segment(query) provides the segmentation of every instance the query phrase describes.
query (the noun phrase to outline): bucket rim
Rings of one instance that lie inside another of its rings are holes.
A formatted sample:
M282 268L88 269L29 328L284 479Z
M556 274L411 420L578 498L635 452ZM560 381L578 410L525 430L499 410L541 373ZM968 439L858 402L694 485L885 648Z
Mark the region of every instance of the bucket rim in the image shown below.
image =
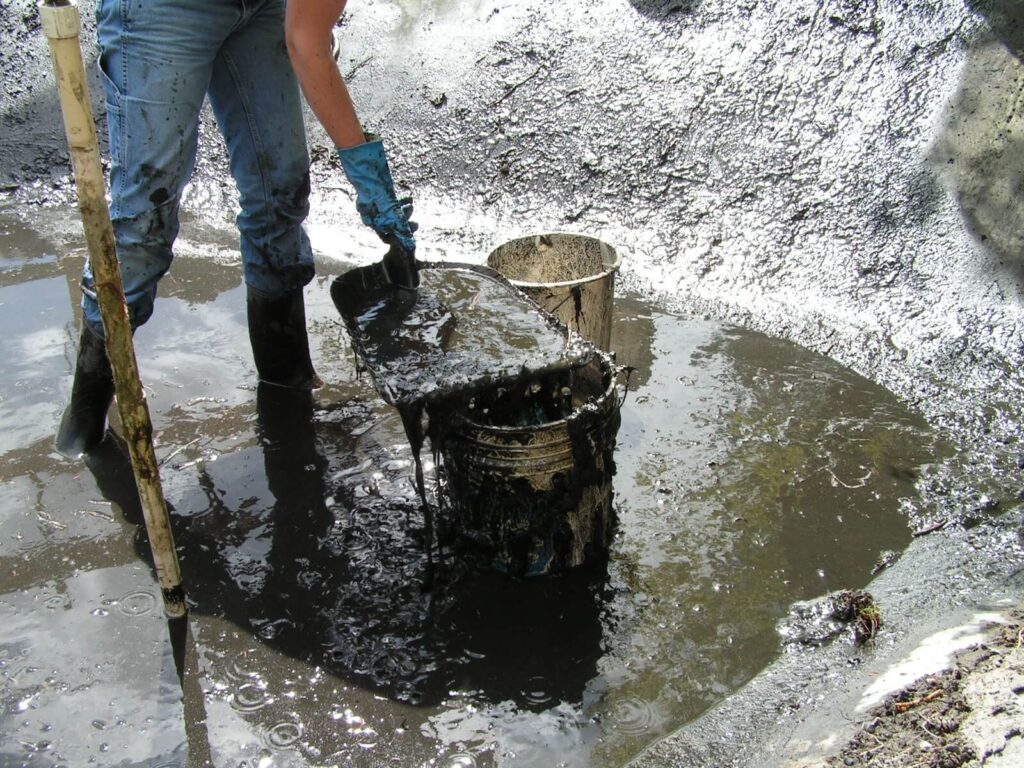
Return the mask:
M596 236L581 233L557 230L555 231L540 231L524 234L505 241L493 247L486 258L486 265L492 269L496 269L490 263L491 256L503 248L517 241L553 235L588 239L596 241L610 248L615 257L613 263L601 272L581 278L554 282L537 282L515 279L504 275L506 280L516 287L543 288L569 288L595 282L614 274L619 270L622 260L621 248L615 244Z
M481 430L486 430L501 434L507 434L529 432L537 432L549 429L553 426L570 422L579 417L589 405L599 408L603 407L608 401L615 402L619 369L616 368L613 357L608 353L598 350L597 355L600 359L600 364L603 372L609 373L609 383L605 390L590 403L574 412L567 418L554 420L533 425L511 426L483 424L472 419L464 414L460 415L463 427L467 426Z

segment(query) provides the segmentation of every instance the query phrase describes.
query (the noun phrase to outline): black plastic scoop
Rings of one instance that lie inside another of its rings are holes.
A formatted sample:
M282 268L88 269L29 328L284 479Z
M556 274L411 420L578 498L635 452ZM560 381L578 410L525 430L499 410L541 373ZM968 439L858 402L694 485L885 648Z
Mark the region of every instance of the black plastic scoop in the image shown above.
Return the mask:
M331 287L332 298L341 315L353 347L383 399L394 406L425 405L487 388L498 387L547 372L581 367L590 361L596 351L589 343L573 335L494 270L483 266L455 263L429 263L420 270L421 285L417 291L398 289L389 284L379 264L354 269L336 278Z

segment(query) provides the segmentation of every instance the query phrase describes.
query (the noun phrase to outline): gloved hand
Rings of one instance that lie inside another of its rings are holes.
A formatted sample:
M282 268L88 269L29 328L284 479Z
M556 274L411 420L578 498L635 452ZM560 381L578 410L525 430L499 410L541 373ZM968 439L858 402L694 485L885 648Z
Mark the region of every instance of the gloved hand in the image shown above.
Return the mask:
M419 286L419 278L415 258L415 223L411 222L412 204L411 198L397 199L386 155L381 141L374 139L363 144L338 150L344 173L357 192L356 207L364 224L371 227L390 247L383 263L388 278L393 284L412 289Z

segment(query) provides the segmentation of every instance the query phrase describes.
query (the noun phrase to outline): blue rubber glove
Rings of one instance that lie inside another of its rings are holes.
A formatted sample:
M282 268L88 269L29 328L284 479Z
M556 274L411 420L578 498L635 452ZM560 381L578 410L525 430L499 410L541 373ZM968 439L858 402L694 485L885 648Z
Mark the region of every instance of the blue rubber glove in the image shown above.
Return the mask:
M360 145L337 150L345 174L357 193L356 207L364 224L372 228L391 248L384 262L385 270L390 281L403 287L414 288L418 286L419 280L415 259L415 240L413 234L417 225L410 221L412 210L412 198L397 199L391 174L382 141L372 140Z

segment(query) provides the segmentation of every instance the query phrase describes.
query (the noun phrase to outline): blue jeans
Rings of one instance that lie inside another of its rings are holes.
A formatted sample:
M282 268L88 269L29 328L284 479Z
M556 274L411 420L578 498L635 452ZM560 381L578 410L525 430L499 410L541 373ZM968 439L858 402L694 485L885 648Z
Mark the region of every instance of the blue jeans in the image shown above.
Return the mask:
M178 232L179 197L195 166L200 109L207 95L228 149L231 171L239 191L241 211L237 218L246 284L271 299L306 285L315 275L311 248L301 224L308 213L309 165L299 91L284 42L284 0L98 0L97 13L100 65L105 86L111 162L111 212L124 288L133 328L151 317L158 282L171 266L173 243ZM83 303L86 320L95 331L103 333L98 305L88 294L95 283L87 265L83 281L86 293Z

